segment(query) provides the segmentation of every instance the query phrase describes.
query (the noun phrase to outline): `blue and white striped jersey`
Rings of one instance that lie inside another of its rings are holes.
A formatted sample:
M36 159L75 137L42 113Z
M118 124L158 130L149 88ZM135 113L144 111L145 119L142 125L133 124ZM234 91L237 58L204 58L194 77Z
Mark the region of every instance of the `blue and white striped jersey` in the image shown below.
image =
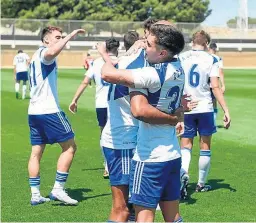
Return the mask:
M56 58L51 61L47 61L44 59L44 55L47 50L47 47L40 47L35 53L32 58L30 65L29 80L31 89L30 94L30 98L31 96L28 112L31 115L50 114L62 111L61 110L59 104L57 92L57 67Z
M95 81L96 86L95 103L95 107L98 108L106 108L108 103L107 102L107 97L110 83L104 81L101 77L101 70L105 62L101 57L93 61L87 72L84 74L87 76L91 79L94 79ZM117 57L115 56L109 56L113 59L117 59Z
M132 70L132 74L134 79L135 89L129 89L132 91L139 91L147 95L148 100L151 105L154 106L161 111L167 113L173 113L180 105L181 98L183 93L184 81L185 77L179 60L176 57L171 62L161 63L150 67L146 67L139 69ZM136 150L133 159L137 161L150 162L164 162L178 158L181 156L179 143L176 134L175 126L151 124L140 121L139 126L137 144Z
M13 61L13 65L16 66L16 73L21 72L26 72L28 71L28 67L27 64L30 58L29 57L26 53L19 53L14 57Z
M185 74L185 81L184 94L191 95L191 99L198 101L198 106L189 112L186 112L186 114L213 112L213 106L210 88L210 77L219 77L219 70L218 63L217 59L208 53L204 51L200 50L189 50L179 55L180 60Z
M130 110L130 102L129 91L128 87L116 84L111 84L109 89L108 98L108 117L107 122L103 130L101 138L101 144L102 146L114 149L135 149L137 142L138 120L133 117ZM145 53L143 49L134 55L121 57L118 64L118 69L131 69L140 68L145 66Z

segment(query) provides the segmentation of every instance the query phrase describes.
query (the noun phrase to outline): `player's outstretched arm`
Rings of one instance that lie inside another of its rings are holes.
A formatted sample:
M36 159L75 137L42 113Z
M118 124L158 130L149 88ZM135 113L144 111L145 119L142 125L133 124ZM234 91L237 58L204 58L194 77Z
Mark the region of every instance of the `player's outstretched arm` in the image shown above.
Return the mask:
M179 122L183 122L183 110L180 110L174 114L167 114L161 111L149 104L147 97L142 93L138 91L134 91L130 93L131 101L131 111L134 117L137 119L147 123L154 124L168 124L174 126Z
M223 118L224 124L224 126L227 130L230 126L230 124L231 120L228 108L225 101L224 96L222 93L220 88L219 87L219 82L218 77L211 77L210 80L211 80L211 84L213 93L221 107L224 113L224 120Z
M62 50L68 41L74 37L76 35L80 33L85 33L85 30L83 29L78 29L73 31L64 38L51 47L45 52L44 57L46 61L52 61Z
M70 105L69 106L69 111L74 114L77 112L77 104L80 97L88 85L91 79L87 76L86 75L83 81L82 81L77 90L74 96Z

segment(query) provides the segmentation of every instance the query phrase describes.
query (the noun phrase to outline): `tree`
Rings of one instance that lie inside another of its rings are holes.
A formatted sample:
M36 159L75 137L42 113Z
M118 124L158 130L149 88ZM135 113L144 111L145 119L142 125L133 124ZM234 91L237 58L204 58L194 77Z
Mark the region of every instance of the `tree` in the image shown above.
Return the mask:
M227 21L227 26L231 28L235 28L236 26L238 17L236 17ZM248 17L248 25L254 25L256 28L256 18Z
M203 22L207 16L209 16L211 12L208 8L209 4L209 0L132 0L57 0L2 0L2 17L9 18L15 18L52 19L77 20L115 21L143 21L149 17L171 20L177 22L197 22L195 23Z

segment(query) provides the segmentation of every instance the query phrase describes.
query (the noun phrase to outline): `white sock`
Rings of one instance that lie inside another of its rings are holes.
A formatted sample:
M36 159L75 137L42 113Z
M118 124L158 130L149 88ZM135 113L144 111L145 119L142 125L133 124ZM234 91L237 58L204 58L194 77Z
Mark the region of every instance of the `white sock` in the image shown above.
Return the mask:
M185 170L186 173L188 173L189 169L189 167L191 159L191 149L186 148L182 148L181 150L182 158L182 164L183 174Z
M27 86L25 85L23 85L22 90L22 98L25 98Z
M19 83L15 83L15 92L19 92L19 88L20 84Z
M108 171L108 168L106 160L104 161L105 171L109 172Z
M29 183L31 190L32 197L35 196L40 196L40 176L36 176L38 177L30 177L29 179Z
M35 196L40 195L40 185L36 186L32 186L31 189L32 196Z
M200 156L198 166L199 164L199 176L198 183L200 186L204 186L205 183L209 172L210 166L211 155L211 151L209 150L200 150Z
M103 149L101 146L101 150L104 161L103 166L104 164L105 171L109 172L108 171L108 168L106 159L105 155L103 151Z

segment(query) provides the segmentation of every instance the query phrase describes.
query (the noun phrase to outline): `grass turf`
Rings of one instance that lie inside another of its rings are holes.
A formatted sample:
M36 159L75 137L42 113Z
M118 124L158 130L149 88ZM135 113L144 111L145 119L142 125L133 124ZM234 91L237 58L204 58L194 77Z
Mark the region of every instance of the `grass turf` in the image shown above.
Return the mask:
M2 89L1 105L2 111L1 127L2 145L1 188L2 198L1 221L6 222L87 222L106 221L111 207L111 193L108 181L103 179L103 162L99 145L99 133L94 106L94 94L95 88L87 88L79 103L78 112L75 116L68 112L68 106L77 88L83 77L83 70L59 70L59 97L62 108L68 116L76 135L78 150L71 169L67 184L67 190L72 197L80 201L78 207L64 206L57 202L52 202L34 207L30 207L30 189L28 183L27 164L30 153L29 132L27 121L27 109L29 100L16 100L14 90L13 71L9 69L1 69ZM190 187L191 199L181 203L180 208L185 222L252 221L256 221L255 212L255 201L256 193L254 187L256 183L255 172L256 148L256 142L254 142L256 121L254 112L256 108L255 90L256 70L225 70L226 88L226 97L230 110L232 121L230 130L219 128L212 141L212 160L210 173L208 179L214 190L207 193L194 193L198 172L197 168L199 152L197 138L194 146L190 171ZM41 164L41 193L45 196L49 194L55 179L56 163L61 150L58 145L47 146ZM218 113L218 124L221 125L223 112ZM163 221L161 214L157 212L155 221Z

